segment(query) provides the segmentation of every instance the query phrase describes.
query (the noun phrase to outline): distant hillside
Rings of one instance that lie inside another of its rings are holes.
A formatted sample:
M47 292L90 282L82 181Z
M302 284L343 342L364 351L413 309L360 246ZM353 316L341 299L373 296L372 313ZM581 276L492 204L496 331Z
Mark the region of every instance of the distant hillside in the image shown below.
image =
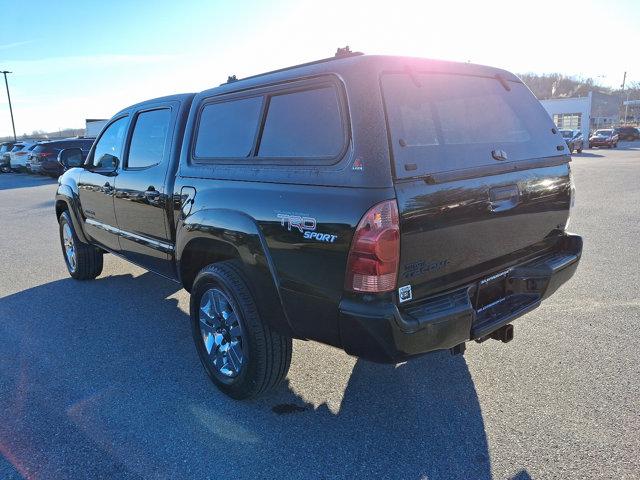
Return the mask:
M35 139L40 140L51 140L59 138L66 138L84 135L86 129L63 129L63 130L52 132L45 132L41 130L34 131L30 134L25 133L21 135L19 133L16 138L19 140ZM13 141L13 136L3 136L5 137L0 137L0 141Z
M558 73L542 74L525 73L518 75L539 100L554 98L559 98L581 96L586 96L590 90L608 94L618 95L623 94L622 89L613 89L597 85L592 78L577 78L563 75ZM624 92L625 100L628 94L630 99L640 99L640 83L635 82L627 85Z

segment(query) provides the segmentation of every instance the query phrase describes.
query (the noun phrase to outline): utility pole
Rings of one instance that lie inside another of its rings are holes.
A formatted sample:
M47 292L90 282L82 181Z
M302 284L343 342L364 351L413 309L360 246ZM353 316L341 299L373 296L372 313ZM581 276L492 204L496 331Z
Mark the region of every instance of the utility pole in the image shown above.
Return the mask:
M15 129L14 119L13 115L11 102L9 90L7 78L7 74L12 73L13 72L7 71L0 71L0 73L4 74L5 83L7 94L10 112L13 132L14 141L18 141L17 140Z
M623 96L624 96L624 92L626 81L627 72L625 70L623 77L623 81L621 87ZM628 106L629 105L625 104L625 111L624 118L624 122L626 125L627 114L627 110ZM627 101L628 99L628 92L627 94Z
M629 103L629 90L627 90L627 95L625 104L624 117L624 123L627 124L628 105Z

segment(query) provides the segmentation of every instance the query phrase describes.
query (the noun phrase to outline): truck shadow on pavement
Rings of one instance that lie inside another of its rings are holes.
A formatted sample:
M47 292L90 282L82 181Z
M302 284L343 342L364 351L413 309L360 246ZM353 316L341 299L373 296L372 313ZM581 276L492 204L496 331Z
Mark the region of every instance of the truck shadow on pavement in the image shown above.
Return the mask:
M0 191L11 189L36 187L38 186L56 184L58 179L44 176L25 174L13 173L0 173Z
M0 299L0 455L0 478L208 478L228 475L234 478L491 478L490 456L479 400L464 358L438 352L397 366L356 361L337 414L321 401L307 404L298 393L297 378L309 374L315 388L328 392L336 385L313 377L337 351L323 346L311 372L296 372L296 381L287 380L277 391L254 401L236 402L222 395L206 378L193 347L188 315L184 311L187 296L174 284L148 273L135 278L131 274L103 277L88 283L67 279L51 282ZM297 355L304 355L308 344L296 343ZM513 478L530 478L524 469Z
M584 151L580 153L575 153L571 154L572 157L583 158L600 158L605 156L597 153L593 153L593 151Z

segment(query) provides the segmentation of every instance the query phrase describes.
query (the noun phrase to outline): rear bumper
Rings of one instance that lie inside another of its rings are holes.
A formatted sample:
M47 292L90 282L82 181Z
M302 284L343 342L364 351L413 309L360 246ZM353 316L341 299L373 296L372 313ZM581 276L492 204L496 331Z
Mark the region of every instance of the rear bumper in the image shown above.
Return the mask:
M558 249L521 265L517 265L504 272L506 289L502 298L481 308L474 307L480 281L469 284L450 292L433 296L402 310L390 302L368 302L358 299L343 299L340 304L340 331L343 347L347 353L373 361L384 362L397 362L432 351L451 348L468 340L481 339L498 329L539 306L541 302L572 277L577 268L582 250L582 237L575 235L566 235L558 242Z

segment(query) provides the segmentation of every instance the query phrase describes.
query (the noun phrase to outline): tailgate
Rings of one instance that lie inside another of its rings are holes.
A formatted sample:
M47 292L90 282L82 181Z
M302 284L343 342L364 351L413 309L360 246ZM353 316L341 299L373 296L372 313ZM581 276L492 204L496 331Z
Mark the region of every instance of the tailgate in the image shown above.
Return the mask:
M519 262L553 246L558 234L562 232L567 221L570 204L570 181L568 163L556 166L430 185L418 179L397 184L396 189L400 214L401 252L398 286L411 285L414 299L473 280Z
M571 200L571 180L565 143L546 113L532 94L521 82L504 79L498 74L494 77L436 74L408 71L381 75L381 84L386 108L395 173L395 185L400 216L401 248L398 287L411 285L413 300L496 273L552 247L567 222Z

